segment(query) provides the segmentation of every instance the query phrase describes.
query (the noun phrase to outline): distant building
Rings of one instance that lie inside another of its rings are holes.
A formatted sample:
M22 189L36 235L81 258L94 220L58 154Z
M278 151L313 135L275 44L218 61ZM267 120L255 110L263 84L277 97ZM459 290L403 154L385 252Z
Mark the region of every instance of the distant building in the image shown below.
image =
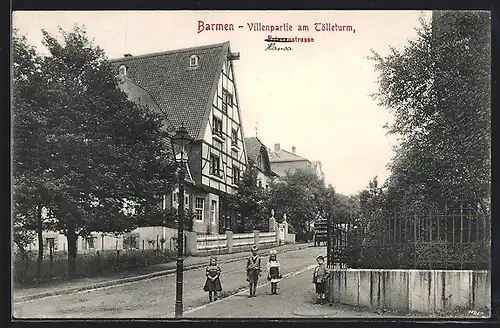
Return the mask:
M197 233L222 233L231 227L237 214L227 206L226 196L235 193L241 174L247 167L239 100L234 73L233 60L239 59L239 53L231 53L229 41L224 43L136 56L128 54L119 59L111 60L120 81L119 87L128 94L130 100L145 104L151 109L165 114L165 127L173 132L183 123L194 140L189 158L185 200L179 200L176 192L164 197L163 208L177 207L180 202L187 208L192 209L196 216L193 228Z
M272 170L268 152L264 144L256 137L249 137L245 139L245 147L247 154L248 166L253 165L258 169L257 185L263 188L268 189L269 183L272 178L278 176Z
M312 163L313 169L317 176L322 180L326 179L325 178L325 175L322 169L322 165L321 161L312 161Z
M321 166L321 162L317 161L312 162L308 159L297 155L296 147L292 147L292 152L287 151L281 148L279 143L275 143L273 151L269 150L269 154L271 165L272 171L281 177L285 176L287 171L293 172L296 170L301 170L307 172L316 173L320 178L324 179L324 174Z

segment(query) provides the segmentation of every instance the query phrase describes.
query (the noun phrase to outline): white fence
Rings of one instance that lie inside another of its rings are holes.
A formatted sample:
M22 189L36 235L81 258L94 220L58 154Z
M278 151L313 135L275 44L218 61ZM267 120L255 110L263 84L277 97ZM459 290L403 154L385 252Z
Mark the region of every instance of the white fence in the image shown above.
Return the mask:
M259 244L264 246L267 245L276 244L276 233L274 232L265 232L259 234Z
M253 246L255 243L255 234L253 233L243 233L241 234L234 234L233 237L233 247L238 247Z
M197 241L196 250L199 251L208 251L215 250L220 251L224 250L228 248L227 243L227 236L225 235L199 235L196 237Z
M273 247L277 245L277 232L262 232L256 231L249 233L234 234L230 231L228 231L223 235L196 235L196 252L200 254L221 254L245 251L249 251L254 245L263 248Z

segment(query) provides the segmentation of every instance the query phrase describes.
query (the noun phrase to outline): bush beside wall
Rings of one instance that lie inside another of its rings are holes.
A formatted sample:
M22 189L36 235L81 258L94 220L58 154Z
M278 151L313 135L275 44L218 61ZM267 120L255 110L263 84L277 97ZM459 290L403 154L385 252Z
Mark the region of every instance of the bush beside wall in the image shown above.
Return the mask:
M111 250L107 251L102 251L86 253L77 255L77 275L80 277L94 277L152 265L170 262L175 258L175 252L168 250L163 251L159 250ZM35 284L51 280L58 280L67 279L67 252L57 252L53 253L52 268L50 271L50 257L45 254L42 264L42 277L36 278L37 264L37 256L34 252L28 255L28 259L23 259L19 253L15 253L13 257L13 275L14 285L22 286Z

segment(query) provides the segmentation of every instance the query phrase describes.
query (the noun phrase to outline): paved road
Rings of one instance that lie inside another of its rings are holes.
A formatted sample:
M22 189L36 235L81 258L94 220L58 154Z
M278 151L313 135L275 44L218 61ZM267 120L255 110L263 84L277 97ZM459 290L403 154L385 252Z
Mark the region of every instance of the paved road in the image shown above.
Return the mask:
M69 295L64 295L17 304L13 305L13 315L17 318L156 318L173 317L175 298L175 274L123 285ZM184 306L185 312L208 303L208 295L202 289L205 280L203 268L184 272ZM288 274L314 264L316 256L320 253L324 254L326 251L324 247L312 247L301 250L284 253L278 256L282 266L283 274ZM221 265L222 273L221 279L223 287L225 293L230 294L246 286L245 260ZM310 274L308 272L305 287L311 289ZM261 297L252 298L251 302L257 302ZM305 286L296 286L300 290ZM283 287L288 284L284 280Z
M383 317L374 313L360 311L354 308L346 306L338 305L329 306L327 302L325 305L318 305L314 304L315 297L314 286L311 281L312 273L312 268L282 280L279 285L278 295L270 295L270 285L266 284L257 289L257 296L253 298L248 298L248 292L244 291L215 302L205 305L199 308L185 313L184 318L247 318L251 317L272 318L298 318L305 317L314 318L357 317Z

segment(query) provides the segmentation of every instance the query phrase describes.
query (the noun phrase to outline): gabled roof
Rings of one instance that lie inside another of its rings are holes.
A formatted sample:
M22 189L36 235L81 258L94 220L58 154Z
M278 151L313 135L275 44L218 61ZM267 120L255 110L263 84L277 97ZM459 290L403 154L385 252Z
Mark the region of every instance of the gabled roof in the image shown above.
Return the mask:
M177 129L183 122L190 135L198 140L202 138L207 125L213 97L214 97L224 61L229 51L229 42L137 56L131 56L110 60L116 70L122 64L127 67L127 77L138 87L150 95L152 100L161 111L165 113L168 121ZM189 60L192 55L197 55L199 59L198 67L194 68L189 67Z
M270 161L271 163L280 162L286 162L305 161L310 162L309 160L305 158L292 153L282 149L278 150L280 151L270 151L269 155Z
M262 147L266 148L265 147L264 144L256 137L248 137L244 139L245 146L247 153L247 158L256 161Z
M273 172L270 166L270 162L269 155L267 149L260 139L256 137L248 137L244 139L245 148L248 160L255 162L253 163L257 163L258 157L263 149L265 156L265 161L267 162L268 166L269 174L274 175L278 175L274 172Z

